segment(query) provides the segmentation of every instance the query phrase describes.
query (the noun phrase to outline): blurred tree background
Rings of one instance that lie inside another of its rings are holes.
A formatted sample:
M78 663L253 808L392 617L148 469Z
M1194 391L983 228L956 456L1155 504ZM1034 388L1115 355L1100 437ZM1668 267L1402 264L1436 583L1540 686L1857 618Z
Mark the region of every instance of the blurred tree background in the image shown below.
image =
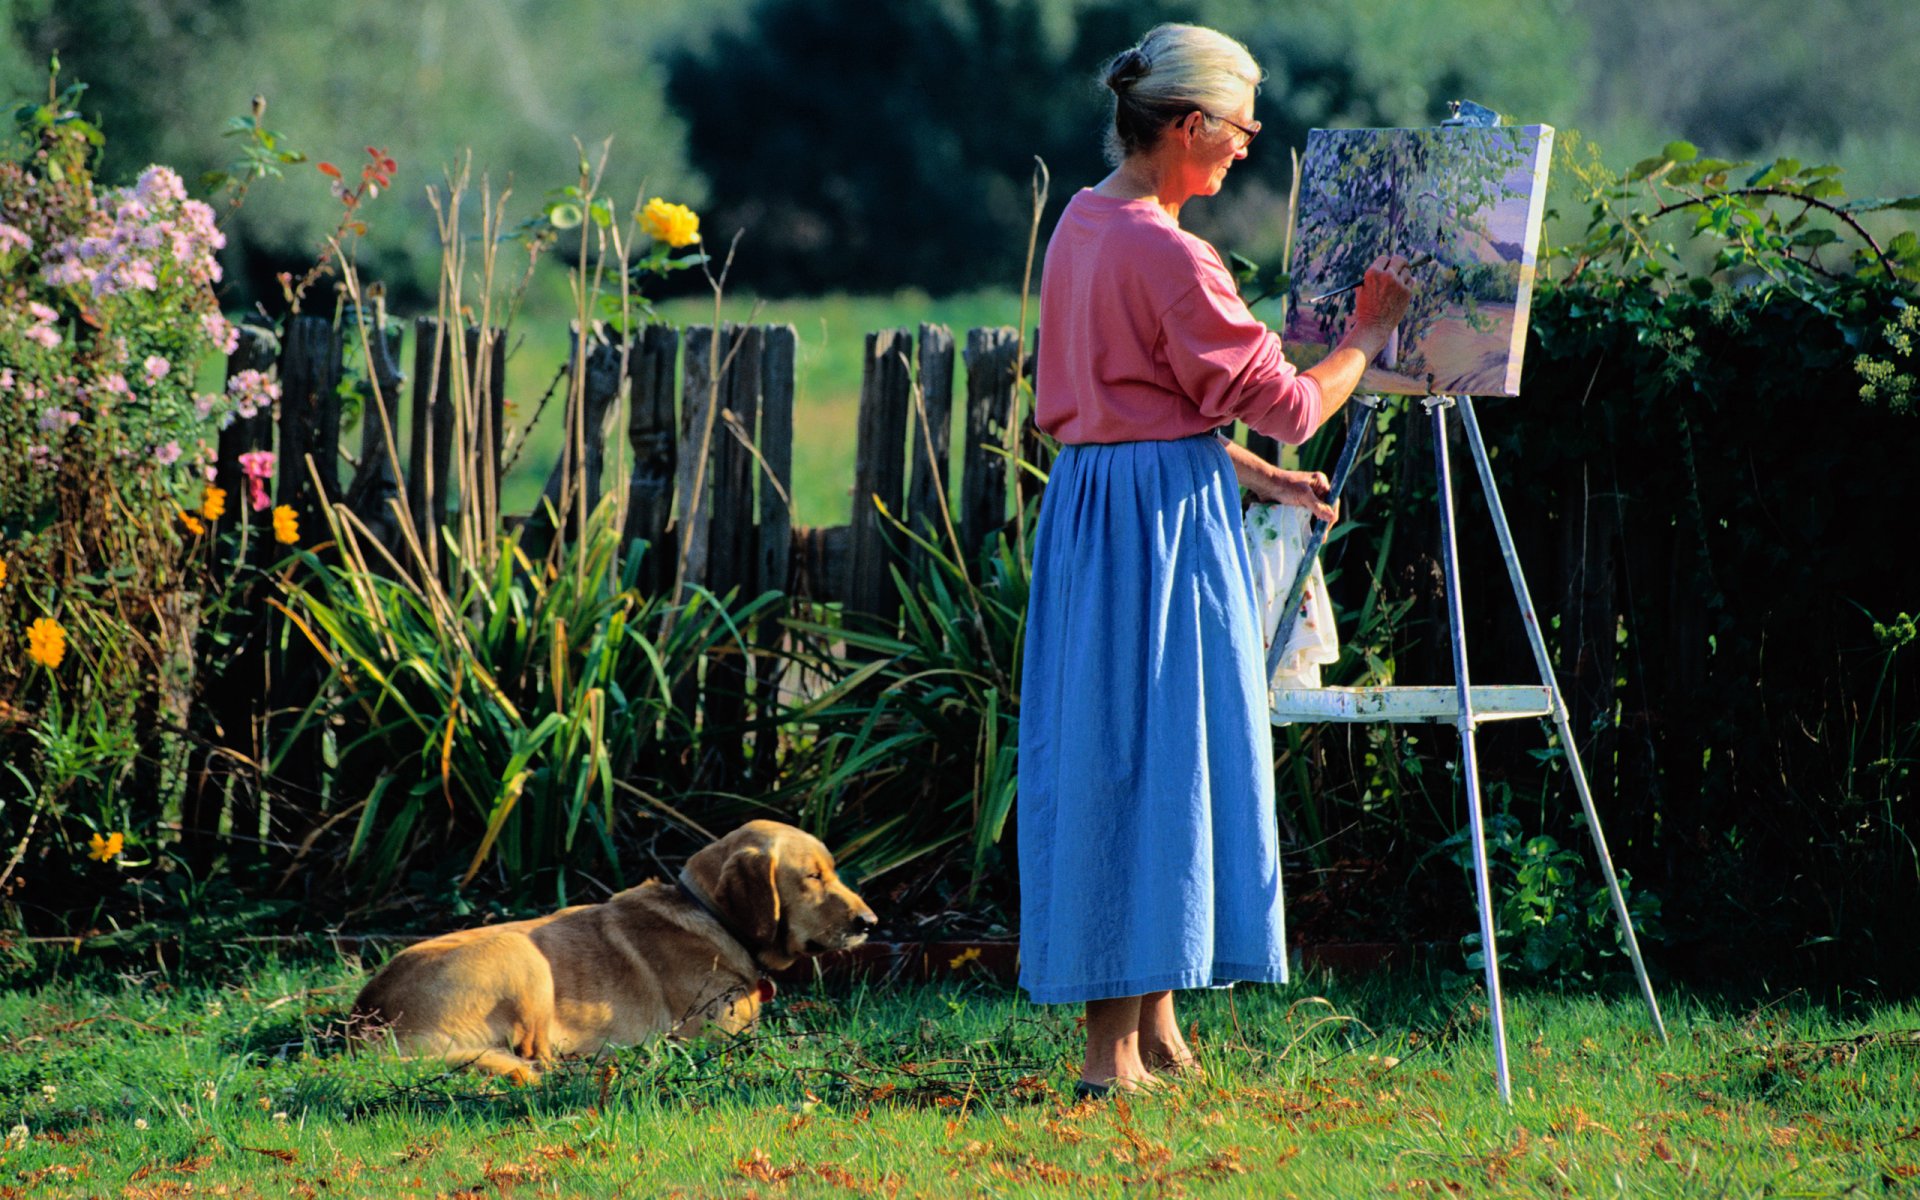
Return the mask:
M1844 165L1853 195L1909 188L1920 175L1920 93L1910 78L1920 19L1912 0L1682 0L1651 7L1622 0L1364 0L1344 6L1293 0L930 0L889 6L834 0L422 0L406 6L363 0L0 0L0 92L30 95L43 88L46 57L57 49L69 75L90 82L89 104L111 134L103 176L124 181L150 160L172 163L191 179L232 157L217 132L258 93L269 98L267 123L315 158L351 162L374 144L402 162L396 197L409 212L380 211L363 256L400 289L430 286L438 249L421 189L470 146L475 173L513 182L523 203L573 179L576 135L591 148L611 136L614 193L662 194L702 207L711 241L745 230L736 283L764 295L919 288L935 294L1019 283L1033 155L1045 157L1056 180L1048 220L1070 192L1103 174L1097 147L1106 105L1093 76L1100 61L1159 20L1202 20L1246 40L1269 73L1257 110L1267 129L1225 203L1194 206L1190 224L1222 246L1268 262L1278 258L1289 173L1287 150L1313 125L1432 124L1449 98L1468 95L1523 120L1579 129L1623 163L1676 136L1728 157L1790 153ZM300 187L257 187L229 231L233 309L271 294L273 273L308 258L336 215L323 189L307 178Z

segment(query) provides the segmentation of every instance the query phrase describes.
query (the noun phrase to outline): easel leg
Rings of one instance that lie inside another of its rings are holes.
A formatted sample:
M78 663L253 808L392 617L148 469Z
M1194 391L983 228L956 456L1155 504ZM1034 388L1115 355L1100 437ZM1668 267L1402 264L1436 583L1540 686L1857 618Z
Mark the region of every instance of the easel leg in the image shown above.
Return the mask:
M1504 1103L1512 1104L1512 1090L1487 855L1483 811L1464 624L1464 613L1455 529L1453 493L1444 414L1454 401L1445 397L1432 397L1423 402L1432 416L1442 529L1442 546L1448 616L1459 706L1458 726L1461 742L1461 766L1467 791L1481 947L1492 1026L1498 1091Z
M1471 450L1481 480L1496 534L1543 684L1551 691L1555 726L1569 765L1599 863L1642 995L1655 1028L1664 1043L1669 1040L1605 838L1570 723L1568 710L1557 682L1526 582L1520 567L1505 514L1470 398L1461 396L1458 403Z

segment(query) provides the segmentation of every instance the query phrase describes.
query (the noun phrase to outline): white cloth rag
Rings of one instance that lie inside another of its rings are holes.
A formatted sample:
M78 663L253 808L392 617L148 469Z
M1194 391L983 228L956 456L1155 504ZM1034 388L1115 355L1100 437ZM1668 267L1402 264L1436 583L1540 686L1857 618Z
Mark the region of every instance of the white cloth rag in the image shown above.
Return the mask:
M1244 516L1244 536L1251 561L1257 608L1261 620L1263 652L1270 653L1284 604L1304 555L1312 513L1303 507L1258 502L1249 507ZM1333 611L1327 596L1321 565L1316 558L1302 596L1299 618L1295 621L1285 649L1267 684L1273 690L1320 687L1320 668L1338 661L1339 647Z

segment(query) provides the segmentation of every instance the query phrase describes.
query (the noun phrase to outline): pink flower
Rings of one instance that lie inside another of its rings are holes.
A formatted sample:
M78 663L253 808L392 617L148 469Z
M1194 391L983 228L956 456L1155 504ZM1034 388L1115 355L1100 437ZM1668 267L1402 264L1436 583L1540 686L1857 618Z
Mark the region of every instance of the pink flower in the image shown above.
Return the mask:
M157 383L168 375L170 368L170 364L166 358L156 355L150 355L145 359L143 367L150 381Z
M186 197L184 185L179 175L167 166L155 164L145 169L138 178L134 190L135 195L148 204L156 206L184 201Z
M121 290L136 290L153 291L158 289L158 280L152 264L140 259L123 259L114 270L113 282ZM96 294L101 294L100 280L96 278Z
M14 376L14 371L10 368L0 368L0 391L12 390L15 381Z
M254 511L262 511L271 506L265 484L272 476L275 459L273 452L263 450L246 452L238 456L237 462L248 481L250 501Z
M170 466L177 462L181 456L182 450L177 440L173 440L155 449L153 456L156 463L161 466Z
M235 400L236 410L241 417L248 418L255 416L259 408L271 406L280 396L280 388L277 382L268 378L260 371L248 369L237 373L228 380L227 392Z
M62 260L48 263L42 271L42 278L50 287L65 287L91 283L91 275L79 258L67 258Z
M115 372L107 375L101 380L99 386L101 390L109 394L126 396L131 394L130 387L122 374Z
M47 445L35 443L29 446L29 459L33 466L40 469L52 469L58 465L58 459Z
M239 338L239 331L233 324L226 320L222 314L215 312L202 315L203 329L208 337L222 353L230 355L237 349Z
M49 326L43 325L35 325L28 328L25 332L26 337L40 344L45 348L52 349L60 345L61 337L58 331Z
M34 242L25 232L4 222L0 222L0 255L14 248L30 251Z
M45 432L49 432L64 428L70 428L78 423L81 415L77 412L56 407L43 410L38 422L39 429Z
M42 303L35 301L28 303L27 308L36 323L52 323L59 317L56 310Z

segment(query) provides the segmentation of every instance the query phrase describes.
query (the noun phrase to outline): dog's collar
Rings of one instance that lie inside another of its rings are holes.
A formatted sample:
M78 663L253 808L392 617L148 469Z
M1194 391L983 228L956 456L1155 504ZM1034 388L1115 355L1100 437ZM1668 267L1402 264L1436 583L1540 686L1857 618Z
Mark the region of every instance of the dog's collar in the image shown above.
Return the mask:
M772 982L765 978L766 965L759 959L759 953L745 935L723 915L706 895L689 881L684 869L675 880L682 894L714 920L726 934L739 944L763 975L756 987L763 993L762 1000L771 999Z

